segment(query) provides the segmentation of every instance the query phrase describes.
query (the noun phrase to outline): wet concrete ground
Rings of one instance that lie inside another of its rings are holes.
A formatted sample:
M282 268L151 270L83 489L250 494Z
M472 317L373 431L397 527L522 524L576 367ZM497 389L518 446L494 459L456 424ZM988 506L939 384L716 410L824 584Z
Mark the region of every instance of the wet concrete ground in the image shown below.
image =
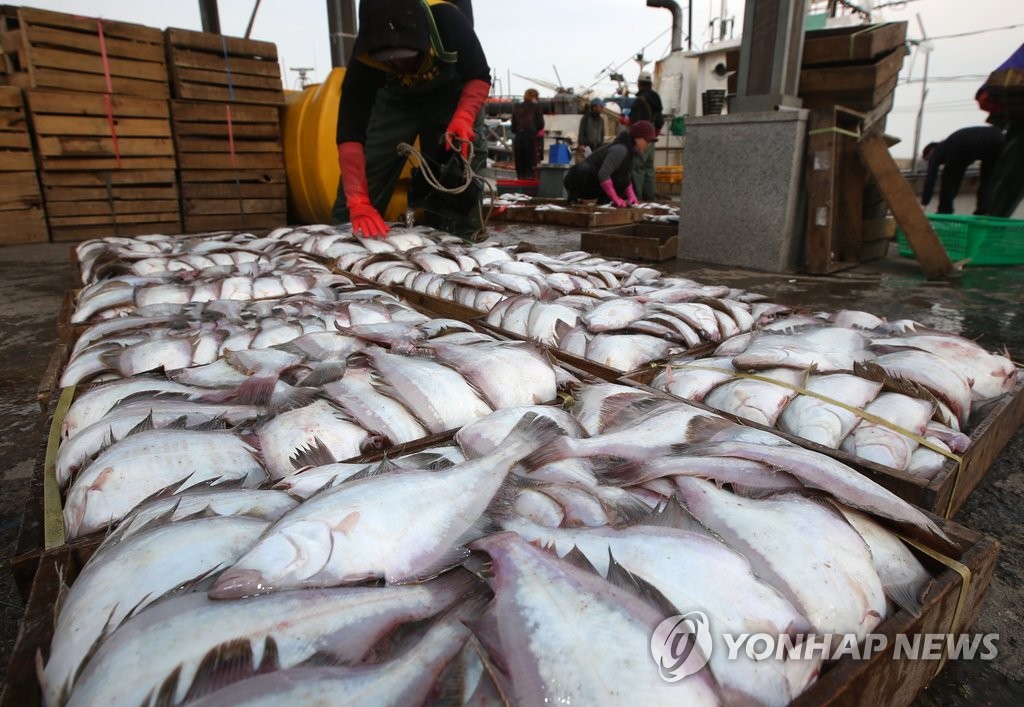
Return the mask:
M65 243L0 248L0 457L0 564L0 663L5 673L23 608L8 569L44 429L36 399L36 390L56 341L56 316L63 293L74 286ZM662 262L656 267L708 283L723 283L762 293L774 300L815 310L862 309L890 319L911 318L933 327L978 338L990 349L1007 349L1018 363L1024 362L1024 268L968 269L942 282L927 282L913 261L894 256L826 277L790 276L711 267L679 260ZM1024 656L1019 649L1024 626L1021 589L1024 578L1024 521L1024 433L1019 430L955 520L964 525L997 538L1004 547L975 631L1000 633L998 658L990 662L966 661L948 664L919 701L923 705L1024 704ZM547 253L579 249L579 232L571 229L495 223L491 236L505 243L529 241Z

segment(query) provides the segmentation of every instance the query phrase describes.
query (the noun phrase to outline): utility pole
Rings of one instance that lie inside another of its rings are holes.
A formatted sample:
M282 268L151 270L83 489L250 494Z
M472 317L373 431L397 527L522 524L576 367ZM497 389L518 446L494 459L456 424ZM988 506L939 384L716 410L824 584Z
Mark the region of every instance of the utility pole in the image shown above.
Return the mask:
M918 167L920 137L923 120L923 115L928 91L927 86L929 59L933 46L927 37L920 14L918 12L917 21L923 38L916 43L916 48L924 53L924 67L920 102L915 125L911 166L911 174L917 173Z

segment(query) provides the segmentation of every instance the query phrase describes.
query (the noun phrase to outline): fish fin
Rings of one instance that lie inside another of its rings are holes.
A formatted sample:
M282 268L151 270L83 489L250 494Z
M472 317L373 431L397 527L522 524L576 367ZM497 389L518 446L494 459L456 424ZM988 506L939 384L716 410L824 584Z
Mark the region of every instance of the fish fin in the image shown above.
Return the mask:
M898 606L912 614L915 617L920 617L922 610L921 596L923 587L918 583L912 581L903 583L883 585L883 589L886 596Z
M306 406L312 402L318 394L318 390L314 388L291 386L281 382L275 388L267 405L268 411L275 414Z
M520 474L510 473L506 477L478 521L474 525L469 532L475 532L475 536L471 538L463 537L460 542L465 541L466 544L483 536L500 530L495 522L512 517L515 513L514 506L516 499L522 491L528 488L535 488L545 485Z
M653 585L640 577L630 572L615 559L610 547L608 549L609 565L606 579L613 585L628 592L654 607L664 616L672 616L679 611L665 595Z
M136 402L149 401L186 401L194 399L192 393L177 391L138 391L117 400L108 411L109 412L116 408Z
M229 425L227 419L220 415L189 428L194 431L220 431L228 429Z
M183 430L187 429L187 421L188 419L186 415L183 415L176 418L162 429L175 430Z
M295 344L293 339L290 341L281 343L270 347L272 349L297 356L302 358L306 358L308 354L303 348Z
M520 464L529 471L535 470L548 464L575 456L574 451L574 440L563 436L559 436L536 449L521 459Z
M395 465L385 457L378 464L369 463L361 470L345 479L341 484L344 484L389 473L398 472L403 468Z
M125 437L127 437L138 433L155 429L152 410L151 409L147 416L128 431Z
M63 607L64 602L70 589L70 585L65 580L64 574L65 566L55 563L55 567L57 572L58 582L57 594L52 609L54 625L55 624Z
M600 494L595 495L611 521L613 526L624 526L633 525L650 514L650 507L631 494L623 493L620 498L613 500L605 500Z
M221 402L230 401L240 405L251 405L256 406L269 404L272 399L279 375L275 374L253 374L236 388L219 396Z
M735 428L737 424L727 419L710 415L701 415L695 417L689 422L685 436L689 443L705 442L714 439L714 436L725 430Z
M245 638L235 639L219 644L206 653L197 666L195 676L186 693L184 702L191 702L237 682L268 672L280 669L280 664L276 642L269 635L264 642L263 658L258 666L253 669L254 654L250 640Z
M742 483L731 481L728 484L732 492L738 496L754 500L761 500L769 498L780 493L787 493L791 491L787 490L783 490L776 487L770 487L760 486L756 484ZM775 472L781 474L786 472Z
M301 446L295 449L294 453L289 457L289 461L296 470L308 467L317 467L335 463L338 461L330 450L319 437L314 436L313 441L307 446Z
M599 418L602 422L602 427L606 431L630 426L646 415L660 408L670 401L664 398L654 397L637 399L628 402L624 407L614 402L614 398L619 396L613 395L601 402Z
M324 385L341 379L344 375L347 365L344 360L336 360L334 361L320 361L312 364L310 371L298 381L299 385L312 388L322 387Z
M648 515L637 521L637 525L677 529L687 529L692 523L692 517L679 503L672 499L669 499L659 507L654 509L649 509Z
M609 486L622 487L637 485L643 477L650 460L622 460L622 463L608 463L599 469L595 468L594 473L601 483Z

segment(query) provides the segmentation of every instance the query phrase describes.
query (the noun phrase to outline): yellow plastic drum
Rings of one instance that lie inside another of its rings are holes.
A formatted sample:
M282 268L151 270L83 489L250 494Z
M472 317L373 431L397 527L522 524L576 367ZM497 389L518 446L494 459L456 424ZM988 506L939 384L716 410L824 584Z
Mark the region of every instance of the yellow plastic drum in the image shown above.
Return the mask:
M312 85L299 92L289 92L282 114L282 128L285 164L288 183L288 201L290 222L300 224L331 223L331 212L335 200L340 173L337 156L336 129L341 89L345 68L334 68L323 83ZM407 206L407 192L412 166L407 162L397 187L384 216L386 220L400 220Z

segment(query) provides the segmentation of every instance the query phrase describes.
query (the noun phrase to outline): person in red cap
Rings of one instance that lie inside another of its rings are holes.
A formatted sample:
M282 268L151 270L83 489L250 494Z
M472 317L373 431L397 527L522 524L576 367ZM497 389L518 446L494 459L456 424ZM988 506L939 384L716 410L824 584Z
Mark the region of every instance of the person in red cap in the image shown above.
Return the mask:
M359 4L359 30L342 86L337 127L337 141L341 176L332 216L335 223L351 223L354 232L365 237L386 238L390 228L382 217L398 181L406 158L395 151L399 143L411 144L419 136L421 153L437 165L447 162L454 149L467 157L470 143L474 148L470 167L478 173L487 161L481 109L490 91L490 68L469 17L454 4L440 0L372 0ZM443 210L430 214L433 225L463 237L474 238L482 232L480 197L445 201Z
M586 158L569 169L564 180L564 184L570 204L585 199L595 199L602 204L611 203L618 207L624 207L638 203L631 179L634 158L638 159L658 138L654 127L648 120L634 123L618 135L614 141L599 148Z

